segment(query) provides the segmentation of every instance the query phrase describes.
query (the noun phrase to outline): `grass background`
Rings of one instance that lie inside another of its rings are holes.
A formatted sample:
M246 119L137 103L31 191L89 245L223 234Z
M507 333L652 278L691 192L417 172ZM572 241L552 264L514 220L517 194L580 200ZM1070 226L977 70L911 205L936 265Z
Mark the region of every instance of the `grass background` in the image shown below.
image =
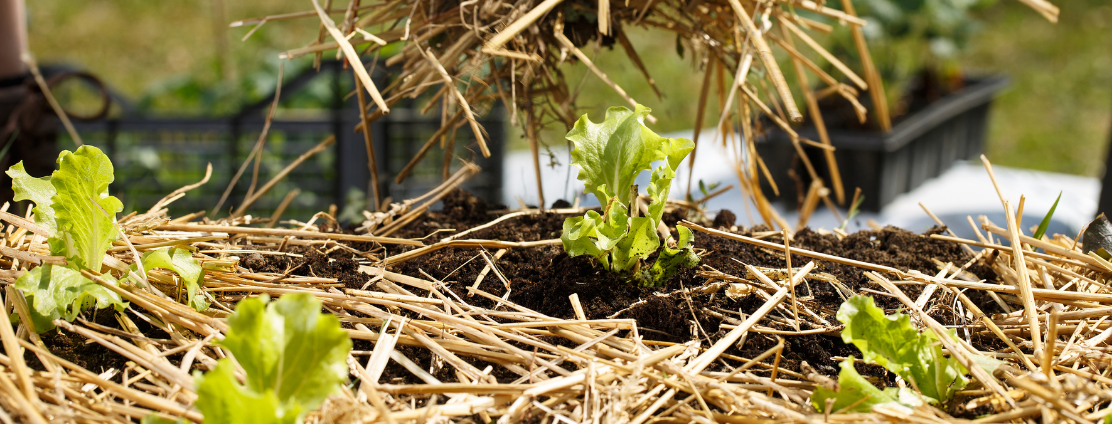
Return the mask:
M96 2L75 2L71 0L39 0L28 3L30 49L44 63L65 63L89 69L146 110L164 114L187 115L221 114L236 110L240 104L257 100L274 88L279 52L301 46L316 36L318 28L313 18L268 23L243 43L240 39L248 29L226 27L231 20L306 10L312 5L304 0L260 0L228 2L224 0L182 0L162 3L143 0L104 0ZM1112 122L1112 4L1104 0L1052 0L1062 11L1059 23L1053 25L1016 0L1001 0L994 6L979 13L984 27L960 58L968 73L1004 73L1012 79L1012 85L997 101L992 117L986 152L995 164L1092 176L1101 175ZM631 30L631 38L666 97L658 99L620 49L587 50L599 66L639 101L653 108L660 121L656 128L660 133L693 127L702 75L689 48L682 59L677 55L675 38L644 30ZM563 65L570 84L583 81L578 105L597 118L606 106L625 103L581 66ZM544 135L546 144L563 144L561 132L555 130ZM515 146L521 146L520 132L512 132ZM707 124L716 119L717 112L708 112Z

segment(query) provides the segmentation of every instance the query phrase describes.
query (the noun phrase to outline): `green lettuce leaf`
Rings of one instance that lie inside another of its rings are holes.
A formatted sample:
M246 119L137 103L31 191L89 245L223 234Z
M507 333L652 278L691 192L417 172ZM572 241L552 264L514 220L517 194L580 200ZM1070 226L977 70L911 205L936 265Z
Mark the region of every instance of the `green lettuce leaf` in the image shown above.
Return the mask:
M649 130L642 122L651 110L638 104L634 111L621 107L609 108L603 122L596 124L583 115L566 137L575 145L571 160L581 169L577 177L584 182L586 191L594 194L602 206L603 213L588 211L584 216L565 219L562 241L569 256L592 255L607 269L645 285L658 287L675 272L664 264L653 274L641 263L659 249L662 243L656 234L677 168L694 146L693 141L677 138L664 138ZM661 160L665 162L652 171L648 193L652 200L646 216L630 217L636 191L635 180L642 171L650 170L653 162ZM687 263L691 261L672 259L679 251L661 253L661 257L668 255L668 262ZM688 249L680 248L684 256L698 258Z
M570 256L590 255L600 261L605 269L610 269L609 258L609 251L624 234L614 239L607 237L610 231L606 231L606 220L596 211L590 210L582 217L573 217L565 219L561 239L566 253Z
M67 266L43 265L27 272L17 280L16 287L23 291L31 307L31 315L37 331L44 332L54 328L53 320L61 318L71 321L84 309L93 306L100 308L114 307L120 311L127 305L117 294L82 276L80 269L100 271L104 255L117 235L115 216L122 208L121 202L108 194L108 186L114 178L111 161L98 148L83 145L74 153L63 151L58 158L59 168L50 177L34 178L27 174L21 162L12 167L6 172L12 179L16 200L31 200L35 205L33 210L35 222L53 234L48 240L52 254L66 257ZM103 278L114 284L119 284L113 276L104 273Z
M649 280L638 282L644 286L660 287L683 268L694 268L699 263L699 258L692 248L694 236L691 230L686 227L678 226L679 240L675 249L665 245L649 273Z
M566 136L576 146L572 152L572 162L580 168L578 179L582 181L589 192L593 193L603 206L607 198L616 197L621 204L629 205L632 198L631 189L637 176L643 171L651 169L651 162L666 158L662 146L667 140L647 128L643 123L644 118L652 111L648 108L637 104L634 112L624 107L612 107L607 110L604 121L598 124L592 123L586 115L582 116Z
M265 295L241 301L228 319L230 331L220 344L231 351L245 372L245 385L235 380L229 359L222 359L216 369L203 376L196 372L198 397L197 406L204 413L206 423L279 422L299 422L303 414L316 408L330 395L339 390L348 373L346 358L353 344L334 315L320 313L321 302L310 294L289 294L266 306L269 296ZM260 415L243 415L256 410Z
M289 424L296 423L302 411L300 405L282 405L273 389L262 393L255 392L238 383L234 375L235 367L231 361L224 359L217 362L217 366L204 375L194 372L198 398L195 405L205 416L204 422L211 424L231 423Z
M665 139L661 146L666 159L666 163L653 170L647 191L652 200L648 207L650 217L657 223L661 222L665 205L669 196L672 182L676 175L676 171L682 161L694 148L694 143L690 140L678 138Z
M209 304L199 290L199 283L204 273L198 261L194 258L189 250L178 248L172 248L148 251L143 255L142 260L145 272L157 267L172 270L180 276L187 290L187 301L189 306L199 312L208 308Z
M52 199L56 193L54 186L50 183L51 177L34 178L27 173L21 160L6 172L11 178L13 183L12 188L14 192L14 201L28 200L34 203L33 214L33 219L35 223L46 229L53 235L57 233L54 211L52 207Z
M897 404L909 407L916 407L921 403L915 394L904 389L888 388L882 390L877 388L854 369L854 360L852 356L840 363L841 368L838 381L838 390L834 391L821 386L816 388L811 397L812 405L820 412L825 412L827 399L835 399L830 412L858 412L869 413L875 406Z
M842 304L836 318L845 325L842 334L844 342L853 344L862 352L864 361L878 364L898 375L918 390L931 404L944 403L950 400L955 392L966 386L968 380L965 376L967 370L954 358L944 356L938 340L932 332L920 332L911 325L909 317L905 314L896 314L885 316L883 310L875 306L872 298L867 296L854 296Z
M122 204L116 197L108 195L108 185L114 180L113 167L107 156L97 148L87 145L81 147L74 153L63 151L58 158L59 169L53 173L50 182L56 191L52 205L55 212L58 232L49 241L52 254L64 256L73 267L90 269L99 273L104 255L118 235L114 215L122 210Z
M612 202L606 216L601 215L597 212L592 210L587 211L583 217L573 217L565 219L563 232L561 237L565 250L569 256L589 255L599 260L605 269L613 271L617 270L612 262L611 258L621 242L628 238L629 217L625 205L617 202Z
M656 225L650 217L637 217L629 219L630 227L627 236L620 240L612 251L612 271L619 272L624 272L633 270L642 258L644 259L657 250L660 245L660 241L656 233Z
M95 306L99 309L113 307L118 311L124 310L127 304L118 294L82 276L80 272L68 267L45 264L28 271L16 281L15 287L23 291L28 301L33 322L38 332L45 332L55 328L53 320L62 318L72 322L78 313L88 307ZM117 283L113 276L106 274L101 277L112 283Z
M585 254L597 258L605 256L605 253L598 247L598 243L592 237L596 235L598 226L603 222L602 217L595 211L589 211L582 217L572 217L565 219L561 236L561 240L566 253L573 257Z

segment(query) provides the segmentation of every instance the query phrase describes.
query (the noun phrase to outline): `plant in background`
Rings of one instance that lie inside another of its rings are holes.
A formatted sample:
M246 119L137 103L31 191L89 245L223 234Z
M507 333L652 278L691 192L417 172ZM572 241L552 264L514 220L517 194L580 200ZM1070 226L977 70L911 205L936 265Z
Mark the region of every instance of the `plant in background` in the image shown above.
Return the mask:
M996 0L853 0L855 12L869 23L861 28L868 41L871 53L888 93L892 116L898 116L912 105L899 103L901 96L911 90L919 90L929 101L962 87L963 77L957 64L957 57L981 25L974 12L992 5ZM859 62L858 53L848 29L840 26L836 30L832 53L850 63ZM830 7L841 8L839 2L832 2Z
M231 351L235 359L225 358L218 361L216 367L207 373L194 372L198 398L195 404L204 415L206 424L270 423L300 423L305 415L321 405L328 396L339 391L349 371L345 361L353 344L334 315L321 313L321 302L310 294L286 294L268 306L269 295L239 301L233 314L228 317L229 333L219 344ZM235 375L237 363L243 370L244 384L239 383Z
M682 267L691 268L699 262L692 248L693 235L689 229L679 226L678 242L668 235L656 261L651 268L644 267L642 262L662 246L657 233L677 167L694 147L693 141L685 139L660 137L642 123L651 110L638 104L633 112L621 106L608 109L603 123L595 124L584 114L565 138L575 143L571 161L580 168L578 179L584 182L585 191L594 194L601 206L601 213L591 210L582 217L569 218L564 221L561 239L565 250L570 256L591 255L607 270L631 279L642 286L659 287ZM643 217L637 205L638 193L635 180L642 171L650 170L655 161L664 162L652 171L647 193L651 200Z
M181 248L168 248L148 251L143 256L141 261L146 272L154 268L163 268L173 271L179 275L186 289L186 303L195 310L199 312L208 308L209 304L199 291L200 285L204 272L200 264L192 255L191 251ZM133 271L138 265L132 265Z
M1061 190L1055 201L1036 229L1032 236L1033 238L1041 240L1047 229L1051 221L1052 217L1061 198L1062 193ZM1037 247L1031 246L1033 251L1037 250Z
M865 196L859 194L860 189L858 187L858 192L853 201L849 209L845 218L839 227L840 230L845 230L848 224L854 217L860 213L860 205L864 200Z
M939 342L933 332L920 332L911 325L908 314L885 315L883 310L875 306L872 297L857 295L844 302L837 313L837 319L844 324L842 338L844 342L851 343L861 351L865 362L878 364L899 376L918 392L908 388L892 388L878 389L857 373L852 357L842 362L837 391L819 387L813 392L811 400L816 409L821 412L826 409L828 399L834 399L831 411L841 411L847 408L851 411L870 412L874 406L890 403L916 408L923 400L931 404L944 404L953 398L954 394L968 384L967 371L955 358L944 356ZM986 369L996 367L992 359L979 357Z
M100 275L104 256L118 234L114 216L122 209L122 204L116 197L108 195L108 186L114 179L112 163L105 154L93 146L81 146L76 152L64 151L58 157L58 168L50 177L36 178L28 175L21 161L6 171L13 181L14 200L34 202L33 221L52 235L47 241L51 255L65 257L66 265L44 264L28 271L16 281L15 286L25 294L37 332L44 332L54 328L53 320L61 318L72 321L80 311L94 305L99 309L112 307L121 312L127 305L119 295L83 276L80 270L87 269ZM200 311L208 306L197 291L201 270L191 255L158 250L147 253L144 258L151 258L144 268L167 267L181 275L189 290L189 305ZM101 277L112 284L120 284L114 276L105 272Z

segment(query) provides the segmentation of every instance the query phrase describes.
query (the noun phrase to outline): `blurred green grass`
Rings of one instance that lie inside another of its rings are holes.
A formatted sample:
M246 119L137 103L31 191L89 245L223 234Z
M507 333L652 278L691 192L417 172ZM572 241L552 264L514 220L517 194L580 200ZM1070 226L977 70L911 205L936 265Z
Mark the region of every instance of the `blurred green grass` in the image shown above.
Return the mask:
M186 0L167 2L139 0L111 0L92 2L78 2L63 0L27 1L29 44L40 63L66 64L88 69L144 109L160 113L198 115L227 113L238 109L238 105L259 99L274 90L279 52L302 45L316 36L318 28L314 21L306 19L268 23L245 42L239 41L248 29L228 29L228 22L238 19L307 10L312 4L306 1L278 0L256 1Z
M197 0L154 2L139 0L107 0L96 2L41 0L28 3L31 50L44 62L65 62L89 68L130 98L147 98L146 106L159 113L190 114L220 113L265 94L273 89L278 52L300 46L317 35L315 18L268 23L245 42L239 42L247 28L226 29L227 21L309 9L308 2L288 0L251 1ZM960 58L969 74L1002 73L1011 77L1012 85L994 107L986 152L994 164L1093 176L1101 174L1112 121L1112 4L1104 0L1052 0L1063 10L1059 24L1052 24L1016 0L1000 0L996 5L980 13L985 25ZM637 68L628 61L620 47L583 50L636 100L652 108L660 122L654 127L659 133L692 128L703 75L689 46L680 59L673 35L630 27L630 38L665 96L658 100ZM560 68L573 90L579 87L578 106L598 120L607 106L626 104L619 96L580 65L565 64ZM549 146L564 145L562 129L544 132L541 139ZM511 147L526 147L519 130L510 131ZM718 118L714 107L703 122L708 127ZM204 91L196 87L219 86L223 89Z
M994 106L986 155L997 164L1018 167L1091 176L1101 175L1112 128L1112 3L1104 0L1055 0L1062 10L1058 24L1046 22L1018 1L1007 0L984 13L985 26L963 57L967 69L1003 73L1011 77L1012 85Z

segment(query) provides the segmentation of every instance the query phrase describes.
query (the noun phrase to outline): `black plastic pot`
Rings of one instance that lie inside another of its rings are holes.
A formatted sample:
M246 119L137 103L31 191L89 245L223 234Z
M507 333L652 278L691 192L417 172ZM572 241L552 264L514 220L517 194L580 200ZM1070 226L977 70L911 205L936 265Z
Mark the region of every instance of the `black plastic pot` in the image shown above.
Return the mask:
M878 211L896 197L915 188L949 168L955 161L976 158L982 151L989 109L996 94L1009 83L1006 77L998 76L969 80L965 87L899 120L890 132L844 130L831 125L835 120L828 120L828 130L848 201L857 186L865 196L861 208L867 211ZM798 198L798 193L809 185L808 177L787 134L775 128L764 139L757 142L757 150L772 172L780 192L778 200L794 204ZM819 175L825 178L829 174L823 152L805 145L804 149ZM819 140L814 126L798 128L800 136L813 140ZM796 179L790 176L786 169L795 169Z

